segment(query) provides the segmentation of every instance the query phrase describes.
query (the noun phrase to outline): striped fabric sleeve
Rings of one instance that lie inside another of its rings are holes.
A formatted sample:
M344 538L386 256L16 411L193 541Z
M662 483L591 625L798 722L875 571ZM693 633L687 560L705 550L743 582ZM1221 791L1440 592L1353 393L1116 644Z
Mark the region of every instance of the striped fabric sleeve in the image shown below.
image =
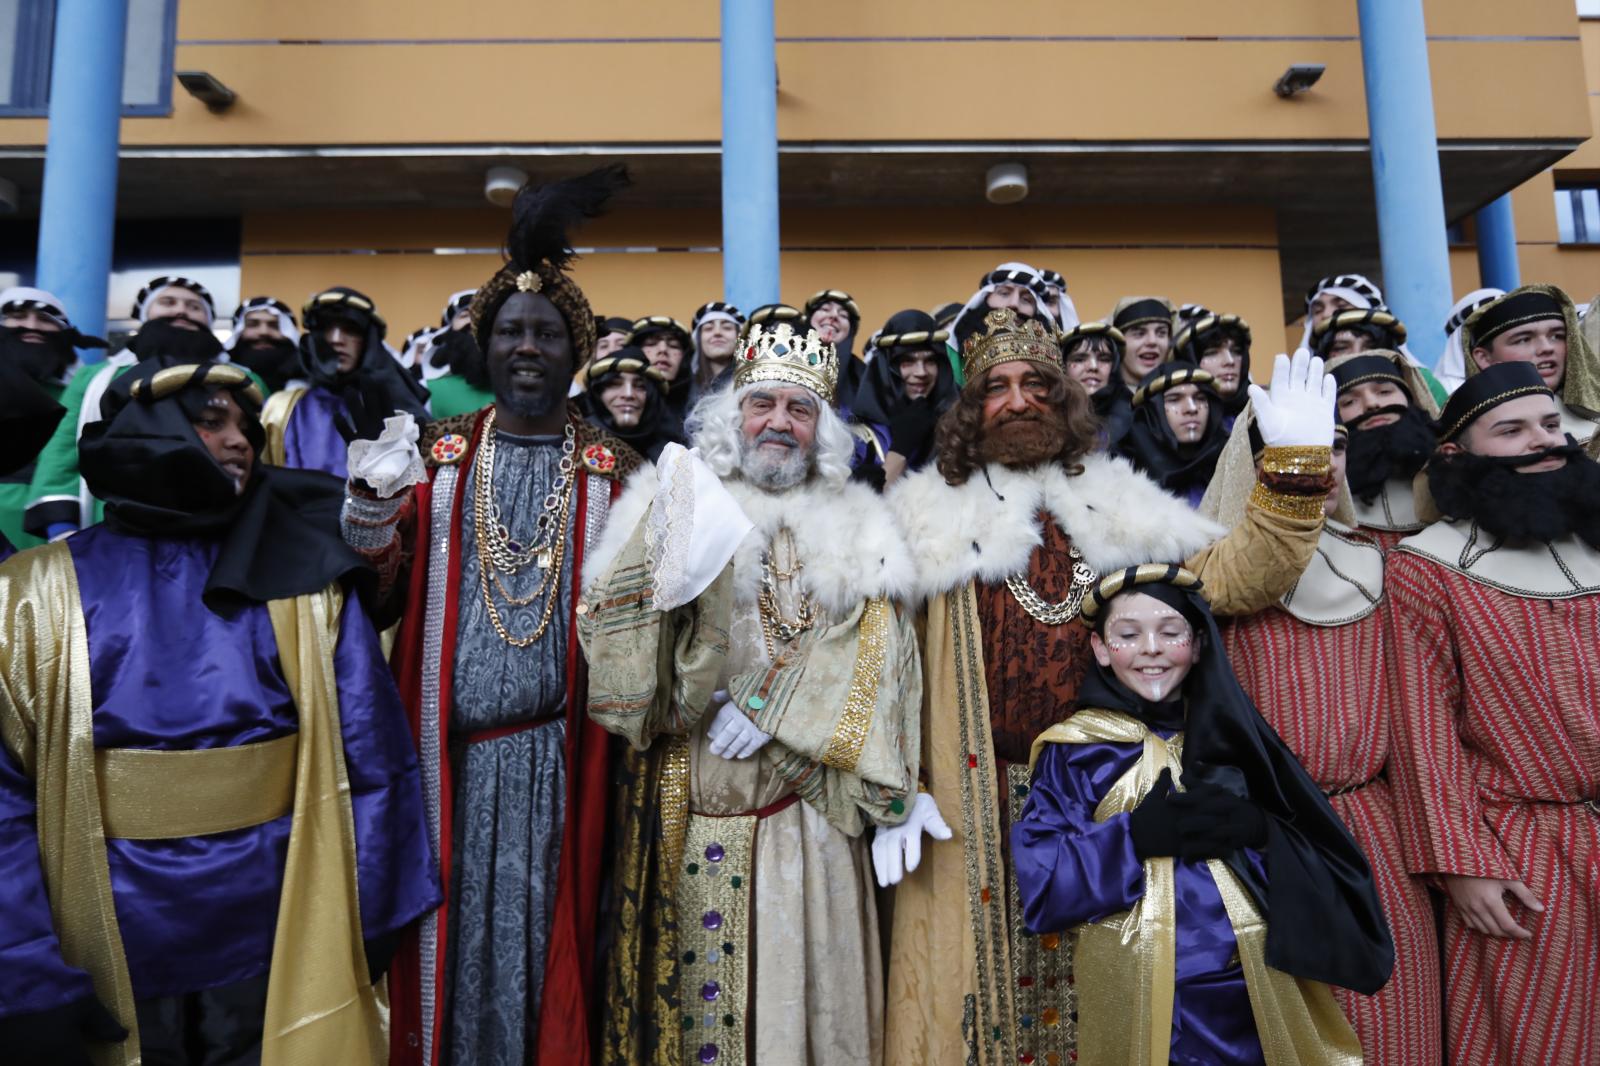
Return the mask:
M1508 856L1490 831L1460 732L1461 700L1460 669L1446 587L1433 572L1438 565L1407 553L1390 554L1386 575L1385 611L1390 630L1390 650L1385 665L1390 706L1394 708L1394 747L1390 766L1396 801L1396 815L1408 869L1414 874L1441 874L1506 879L1519 877Z

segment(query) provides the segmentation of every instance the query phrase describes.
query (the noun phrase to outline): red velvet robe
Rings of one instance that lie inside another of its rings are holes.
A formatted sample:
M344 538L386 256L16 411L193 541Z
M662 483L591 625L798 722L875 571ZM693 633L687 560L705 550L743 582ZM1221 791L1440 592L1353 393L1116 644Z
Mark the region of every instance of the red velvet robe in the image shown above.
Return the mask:
M1469 930L1453 905L1445 909L1446 1038L1450 1063L1504 1066L1600 1063L1600 817L1593 799L1600 795L1600 593L1556 599L1512 595L1401 548L1388 557L1385 599L1395 645L1387 673L1391 705L1405 710L1395 718L1394 779L1401 836L1412 872L1522 880L1546 908L1540 915L1508 900L1511 918L1534 935L1527 941L1494 938Z
M439 1066L444 1030L452 829L452 789L448 745L457 609L461 580L460 533L471 463L480 441L486 410L427 425L421 444L430 479L414 488L414 513L403 521L397 545L412 560L404 616L391 660L422 760L424 794L433 841L445 884L445 900L403 944L390 971L391 1062L403 1066ZM584 1066L592 1061L591 1029L598 1006L594 951L608 812L611 743L608 734L590 721L586 712L586 672L576 635L576 615L569 614L567 679L566 816L534 1064ZM580 421L577 444L581 471L576 491L571 603L576 610L585 549L597 538L611 500L620 492L622 476L637 466L637 457L617 440ZM433 442L454 432L468 442L455 461L437 462ZM450 491L448 510L435 511L436 491Z

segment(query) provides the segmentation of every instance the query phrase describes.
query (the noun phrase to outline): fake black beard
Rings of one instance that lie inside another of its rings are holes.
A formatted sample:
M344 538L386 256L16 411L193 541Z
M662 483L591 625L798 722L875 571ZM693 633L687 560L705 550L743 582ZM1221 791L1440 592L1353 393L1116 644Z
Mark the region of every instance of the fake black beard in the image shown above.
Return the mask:
M486 361L469 329L448 330L434 340L429 359L436 365L448 366L451 373L461 376L475 389L488 389L490 384Z
M232 361L258 374L270 390L278 391L284 388L288 381L302 375L298 346L285 338L263 346L253 346L248 343L240 343L231 353Z
M1587 457L1580 446L1571 443L1522 456L1492 457L1462 453L1435 456L1428 468L1428 486L1440 511L1456 519L1470 519L1490 535L1510 541L1522 540L1551 541L1573 533L1595 549L1600 549L1600 464ZM1565 456L1568 462L1558 470L1523 474L1519 469L1555 455Z
M1435 445L1435 434L1432 422L1421 409L1402 405L1392 405L1366 414L1348 424L1350 430L1346 466L1346 476L1353 495L1368 503L1376 499L1390 478L1410 479L1425 465ZM1399 421L1385 426L1361 429L1362 422L1384 413L1399 414Z
M210 330L205 328L191 329L174 326L168 319L152 319L141 324L138 331L128 344L128 349L134 352L140 362L156 356L162 356L174 363L197 363L215 360L222 351L221 344Z
M29 342L22 339L23 329L16 327L0 327L0 359L17 366L35 382L44 385L58 382L75 359L75 352L62 334L43 334L47 338L41 342Z

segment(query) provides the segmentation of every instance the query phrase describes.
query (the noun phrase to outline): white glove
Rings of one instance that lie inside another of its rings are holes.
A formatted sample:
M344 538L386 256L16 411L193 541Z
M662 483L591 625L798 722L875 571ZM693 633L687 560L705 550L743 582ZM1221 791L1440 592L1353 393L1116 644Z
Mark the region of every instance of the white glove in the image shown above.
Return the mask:
M731 701L722 703L707 731L710 753L729 760L742 760L750 757L770 740L771 736L759 729L743 711Z
M383 431L376 440L358 439L350 441L347 457L347 468L352 479L365 481L382 499L389 499L406 489L425 480L426 475L417 445L419 430L413 417L408 412L386 417Z
M1251 403L1263 442L1267 447L1308 446L1331 447L1337 400L1337 385L1332 375L1325 373L1323 360L1302 347L1295 351L1292 361L1285 353L1276 356L1269 392L1254 384L1249 387Z
M932 794L919 792L905 821L898 826L878 827L871 847L873 863L879 887L886 887L899 883L905 875L915 870L920 863L923 833L936 840L949 840L953 834L940 813Z

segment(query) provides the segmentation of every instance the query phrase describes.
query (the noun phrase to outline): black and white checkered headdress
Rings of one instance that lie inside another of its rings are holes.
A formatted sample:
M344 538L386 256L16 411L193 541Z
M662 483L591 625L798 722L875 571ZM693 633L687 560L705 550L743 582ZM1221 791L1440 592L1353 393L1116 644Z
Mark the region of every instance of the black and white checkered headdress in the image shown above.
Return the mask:
M174 275L163 275L150 280L137 294L132 310L132 316L139 322L145 321L149 303L159 292L168 287L180 287L188 290L201 298L207 310L207 326L211 325L216 316L216 305L213 296L200 282L186 277Z

